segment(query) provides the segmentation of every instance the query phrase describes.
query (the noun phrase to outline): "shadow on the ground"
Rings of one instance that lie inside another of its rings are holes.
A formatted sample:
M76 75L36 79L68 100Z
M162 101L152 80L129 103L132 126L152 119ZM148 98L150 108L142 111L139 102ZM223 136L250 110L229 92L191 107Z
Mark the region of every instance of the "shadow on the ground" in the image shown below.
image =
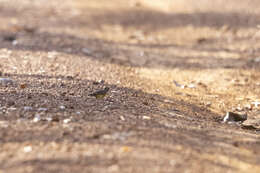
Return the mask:
M239 69L243 68L248 69L252 68L257 70L259 63L253 61L255 59L239 58L222 58L218 57L218 52L223 50L211 48L205 48L197 46L189 47L191 46L163 45L149 45L139 44L117 43L102 40L93 38L85 39L71 35L63 34L53 34L45 32L37 32L33 34L18 34L20 33L13 34L9 32L1 32L0 35L3 39L0 43L0 48L7 48L11 50L34 51L54 51L77 55L92 59L109 63L113 63L126 66L156 68L164 68L193 69L197 70L204 69L216 69L220 68ZM18 41L18 45L12 45L12 41L4 40L4 38L14 35ZM231 54L238 54L242 52L224 50L228 57ZM156 52L152 49L162 50L160 51L166 50L164 54ZM190 55L186 53L188 51L193 51L196 55ZM198 52L207 52L208 56L202 55ZM171 49L174 51L166 51ZM181 56L178 54L185 54Z
M226 125L219 122L217 115L206 109L200 108L192 104L158 95L145 93L141 91L128 88L124 88L114 85L102 84L98 84L94 81L75 79L71 77L60 76L25 75L9 74L5 74L16 81L9 91L1 92L0 104L5 106L4 112L2 112L1 120L9 122L8 128L2 127L0 133L0 143L22 143L30 141L47 143L52 142L56 142L61 143L65 141L72 143L90 143L106 145L128 145L134 147L143 147L166 152L173 152L178 153L174 147L177 145L194 151L198 153L213 153L217 150L219 154L230 156L245 162L253 164L259 164L259 159L254 162L242 154L236 154L234 142L241 142L232 140L234 136L239 137L242 133L244 137L252 138L251 134L238 129L239 127ZM110 92L106 98L100 100L89 96L89 93L106 86L110 86ZM36 114L40 114L42 118L49 117L55 115L56 119L52 122L44 121L34 122L32 121ZM25 81L30 82L27 88L23 89L19 88L19 84ZM64 127L63 119L71 118L71 122ZM253 151L257 151L259 147L252 142L247 144L254 146ZM41 107L48 108L46 112L36 111ZM8 113L9 107L18 107L17 111L13 110ZM32 110L24 110L24 106L31 106ZM58 109L60 105L64 105L66 109L62 110ZM233 128L237 131L226 131L226 128ZM162 107L162 104L167 104L171 109ZM143 116L147 116L151 119L144 119ZM234 148L234 153L229 149ZM219 166L218 163L211 163ZM10 101L14 104L9 105ZM182 109L178 110L181 105Z
M105 24L109 25L113 25L117 24L127 27L142 28L149 32L158 30L162 30L170 28L187 26L202 27L208 27L219 28L224 26L228 26L232 28L243 28L256 27L256 24L260 22L259 15L250 14L242 13L223 13L209 12L185 13L166 13L154 10L142 9L142 10L108 11L103 14L99 14L91 16L91 20L96 21L96 25L100 25L100 26ZM84 20L79 20L79 23L85 25L89 25L88 21Z

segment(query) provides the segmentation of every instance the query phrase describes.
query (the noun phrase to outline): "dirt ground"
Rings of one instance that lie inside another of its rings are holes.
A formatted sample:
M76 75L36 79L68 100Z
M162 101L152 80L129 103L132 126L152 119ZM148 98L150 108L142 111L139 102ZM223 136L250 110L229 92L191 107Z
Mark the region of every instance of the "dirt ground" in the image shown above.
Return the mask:
M0 0L0 166L0 173L13 172L18 173L99 172L142 173L167 173L240 172L255 173L260 172L260 80L260 9L260 0L218 0L214 1L202 0L128 0L84 0ZM247 113L248 119L245 124L223 123L223 116L228 112ZM105 98L97 99L88 95L106 87L111 88Z

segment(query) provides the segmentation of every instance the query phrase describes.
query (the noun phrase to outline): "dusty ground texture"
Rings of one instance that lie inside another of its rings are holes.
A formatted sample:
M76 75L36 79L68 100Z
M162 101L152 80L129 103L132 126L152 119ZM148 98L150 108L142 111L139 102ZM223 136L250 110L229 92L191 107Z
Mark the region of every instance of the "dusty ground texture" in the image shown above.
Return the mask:
M256 102L260 100L260 33L257 27L260 22L260 4L258 0L229 1L187 0L131 0L127 1L119 0L54 0L0 0L0 64L1 78L7 78L12 81L0 81L0 172L13 172L17 173L28 172L42 173L75 172L109 172L132 173L213 172L260 172L260 144L259 140L260 109ZM223 116L227 111L246 112L254 126L246 126L222 123ZM88 94L108 86L110 90L104 99L96 99Z

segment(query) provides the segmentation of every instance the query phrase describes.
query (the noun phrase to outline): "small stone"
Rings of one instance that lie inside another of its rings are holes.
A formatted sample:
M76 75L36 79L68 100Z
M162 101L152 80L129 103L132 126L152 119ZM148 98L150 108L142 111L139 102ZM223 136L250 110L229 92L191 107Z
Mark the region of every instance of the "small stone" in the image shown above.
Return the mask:
M252 125L256 127L260 128L260 117L259 116L257 117L252 118L254 119L249 119L243 122L243 125L249 125L247 126Z
M33 122L38 122L42 119L41 118L40 114L36 114L34 117Z
M106 82L103 80L97 80L99 81L94 81L93 84L94 85L104 84Z
M196 88L195 84L190 84L186 86L189 88Z
M252 105L251 104L247 104L243 107L247 110L252 110Z
M251 130L260 130L260 128L253 125L247 124L242 124L242 129Z
M148 116L142 116L142 119L145 120L150 120L152 118Z
M47 121L58 122L60 121L60 117L59 119L58 115L54 115L54 116L46 118Z
M25 146L23 149L24 152L27 153L31 152L32 151L32 147L30 146Z
M6 41L12 42L16 40L16 36L14 35L7 35L3 37L3 40Z
M71 119L69 118L67 119L65 119L64 118L63 123L67 124L67 123L71 122Z
M90 49L86 48L82 48L82 52L86 55L91 55L92 53L92 51Z
M50 122L54 119L51 117L46 117L45 120L49 122Z
M44 119L47 121L50 122L59 122L59 118L57 117L48 117Z
M27 26L23 28L24 31L28 33L31 33L32 34L36 32L37 28L31 26Z
M11 100L7 102L7 106L11 106L15 105L15 102Z
M173 104L174 102L171 100L165 99L164 102L167 103Z
M23 109L25 110L23 111L32 111L33 109L33 108L29 106L25 106Z
M58 53L59 52L53 51L49 52L48 51L47 57L51 59L57 57Z
M253 107L256 107L257 109L258 105L260 105L260 102L259 101L255 101L251 103L255 106Z
M27 84L22 84L21 83L20 88L23 89L27 88Z
M38 109L39 112L43 111L44 112L48 110L49 109L41 107L39 108Z
M14 111L18 109L14 107L10 107L9 109L8 107L8 111Z
M106 134L102 136L103 139L118 140L123 140L121 141L126 140L130 135L131 137L131 133L127 132L116 132L112 134Z
M206 101L205 106L211 106L212 103L211 102L207 102Z
M13 84L13 80L9 78L0 78L0 84L5 85L12 85Z
M239 114L231 112L227 112L225 117L223 119L224 122L242 122L246 120L247 120L247 114Z
M19 41L15 40L13 42L12 40L12 45L15 46L19 43L17 42Z
M147 106L150 104L146 101L144 101L143 104Z
M125 120L124 116L120 116L120 118L122 121L126 121Z
M125 152L129 152L133 149L132 148L127 146L123 146L122 148L121 146L121 151L125 153Z
M59 108L62 110L64 110L66 107L63 105L62 104Z
M244 110L242 107L239 106L233 109L231 109L239 112L240 112Z
M66 77L67 79L72 80L74 79L74 77L69 75L69 76Z
M178 81L173 80L173 84L174 83L176 87L179 87L183 89L185 88L185 85L182 85L177 82Z
M204 42L208 40L205 38L199 38L196 40L198 44L204 43Z

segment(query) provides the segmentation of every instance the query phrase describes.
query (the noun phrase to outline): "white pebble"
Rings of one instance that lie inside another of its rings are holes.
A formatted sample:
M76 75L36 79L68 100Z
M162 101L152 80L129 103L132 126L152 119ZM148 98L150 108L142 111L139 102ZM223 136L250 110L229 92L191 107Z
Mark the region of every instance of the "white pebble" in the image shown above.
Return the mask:
M25 106L24 109L26 111L31 111L33 108L29 106Z
M62 110L64 110L66 107L63 105L62 104L59 108Z
M143 116L142 119L146 120L150 120L152 118L148 116Z
M24 152L27 153L31 152L32 151L32 147L30 146L25 146L23 149Z
M33 122L38 122L42 119L41 118L40 114L36 114L33 120Z
M45 108L38 108L38 111L47 111L49 109Z
M71 119L67 118L69 119L65 119L64 118L63 123L67 124L67 123L71 122Z
M120 116L120 118L122 121L126 121L125 120L124 116Z

